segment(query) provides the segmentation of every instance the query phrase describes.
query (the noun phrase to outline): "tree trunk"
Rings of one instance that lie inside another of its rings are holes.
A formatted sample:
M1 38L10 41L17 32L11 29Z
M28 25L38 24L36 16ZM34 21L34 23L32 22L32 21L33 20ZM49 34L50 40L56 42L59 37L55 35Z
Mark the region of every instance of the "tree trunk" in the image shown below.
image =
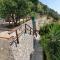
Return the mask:
M16 32L17 44L19 44L18 33L16 29Z
M15 22L14 15L12 13L12 17L14 24L13 22L13 26L15 26Z
M10 19L9 21L9 27L10 25Z
M23 19L23 24L24 22L24 17Z
M19 18L19 20L19 26L21 23Z
M17 26L18 25L17 22L17 18L16 21L15 25Z

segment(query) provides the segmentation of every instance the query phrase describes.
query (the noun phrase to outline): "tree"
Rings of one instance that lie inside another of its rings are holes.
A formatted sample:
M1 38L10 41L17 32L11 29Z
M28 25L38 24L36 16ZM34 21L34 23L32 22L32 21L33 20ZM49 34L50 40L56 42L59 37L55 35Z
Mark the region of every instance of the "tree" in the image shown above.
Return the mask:
M31 11L32 5L33 5L31 1L27 0L11 0L7 1L9 0L3 0L5 1L1 0L0 3L0 16L3 18L8 18L9 21L10 16L12 18L15 24L17 24L18 19L21 19L19 18L24 17L28 15Z
M33 6L32 11L37 12L37 7L39 0L30 0L33 4Z
M39 2L37 8L37 12L40 13L41 16L43 13L43 6L41 2Z
M49 9L48 16L50 16L55 19L53 20L55 21L59 20L59 14L55 11L53 9Z

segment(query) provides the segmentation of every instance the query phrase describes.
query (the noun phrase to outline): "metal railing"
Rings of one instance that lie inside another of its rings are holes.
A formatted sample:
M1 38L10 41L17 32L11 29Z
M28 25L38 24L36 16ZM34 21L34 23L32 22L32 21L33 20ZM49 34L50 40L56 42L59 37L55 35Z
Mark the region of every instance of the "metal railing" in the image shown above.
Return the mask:
M33 28L31 27L27 24L25 24L25 32L26 34L28 30L29 32L30 36L33 32Z
M27 24L25 24L25 33L27 33L29 31L30 36L32 33L34 36L33 29L33 28ZM36 30L34 31L38 32L40 31Z

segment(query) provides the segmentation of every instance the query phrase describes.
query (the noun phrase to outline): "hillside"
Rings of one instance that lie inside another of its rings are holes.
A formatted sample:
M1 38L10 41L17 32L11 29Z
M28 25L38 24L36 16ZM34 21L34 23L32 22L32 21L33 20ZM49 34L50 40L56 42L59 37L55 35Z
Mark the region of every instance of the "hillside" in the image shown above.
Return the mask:
M54 20L59 20L60 18L59 19L60 16L56 11L50 8L46 5L40 2L39 1L37 8L37 12L41 14L39 15L47 15L49 18L49 16L54 18Z

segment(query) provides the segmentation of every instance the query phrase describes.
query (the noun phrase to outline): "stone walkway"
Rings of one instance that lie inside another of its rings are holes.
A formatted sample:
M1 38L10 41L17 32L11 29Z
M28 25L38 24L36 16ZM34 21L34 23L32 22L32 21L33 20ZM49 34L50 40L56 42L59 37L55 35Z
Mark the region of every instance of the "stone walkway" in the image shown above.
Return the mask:
M18 47L14 46L16 45L14 44L11 46L12 50L15 60L30 60L30 55L33 51L34 50L33 47L33 36L28 34L24 34L19 38L19 42L21 42L16 46Z
M42 57L42 49L39 44L38 42L37 44L38 39L35 43L35 46L34 43L33 36L28 34L27 32L27 34L23 34L19 39L19 43L20 42L16 48L14 44L11 46L12 50L15 60L40 60L38 59L43 60ZM26 23L27 24L31 27L32 27L32 21L31 20ZM23 30L24 28L24 23L22 26ZM32 54L33 52L32 59L30 55ZM37 21L38 23L38 20ZM37 24L37 26L38 26L38 25Z
M19 41L20 43L17 45L17 47L15 46L15 43L13 45L10 46L10 45L7 45L6 46L4 45L5 43L3 42L2 47L0 47L0 58L1 58L1 60L43 60L43 56L42 56L42 47L39 45L39 42L38 39L35 40L35 39L33 40L33 36L28 34L28 33L27 34L23 34L20 36ZM43 25L44 21L46 18L38 19L36 20L36 26L38 31L41 25L42 26ZM26 24L27 24L32 27L32 21L30 20L30 21L26 22ZM25 29L25 25L24 25L25 23L21 25L22 32ZM12 49L10 50L10 54L12 53L12 55L8 55L9 52L8 51L9 51L9 49ZM4 50L2 50L3 48L2 47L5 47ZM5 50L6 47L7 49ZM8 48L9 46L10 48ZM5 52L3 52L5 50ZM3 58L3 57L5 57ZM8 42L7 42L8 43ZM0 45L1 46L1 45ZM2 50L2 51L1 51ZM10 56L10 57L9 57ZM9 57L9 58L8 57Z

